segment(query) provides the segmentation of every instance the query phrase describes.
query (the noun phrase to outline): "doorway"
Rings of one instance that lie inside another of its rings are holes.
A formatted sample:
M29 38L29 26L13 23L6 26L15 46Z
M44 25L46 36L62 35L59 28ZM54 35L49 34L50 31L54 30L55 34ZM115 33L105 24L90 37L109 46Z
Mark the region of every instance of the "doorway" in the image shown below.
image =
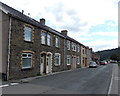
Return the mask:
M76 67L76 57L74 55L72 58L72 68L75 69Z
M48 52L46 53L41 53L40 67L40 74L47 74L52 73L52 53Z

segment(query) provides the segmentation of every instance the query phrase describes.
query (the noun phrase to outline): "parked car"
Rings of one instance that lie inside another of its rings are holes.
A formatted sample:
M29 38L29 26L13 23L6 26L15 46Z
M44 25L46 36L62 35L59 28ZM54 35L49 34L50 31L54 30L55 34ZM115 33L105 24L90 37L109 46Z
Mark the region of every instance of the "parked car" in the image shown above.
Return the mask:
M106 65L108 63L105 61L100 61L101 66L102 65Z
M91 61L89 65L89 68L96 68L97 66L96 62L92 61Z
M115 60L111 60L110 64L111 63L117 63L117 61Z

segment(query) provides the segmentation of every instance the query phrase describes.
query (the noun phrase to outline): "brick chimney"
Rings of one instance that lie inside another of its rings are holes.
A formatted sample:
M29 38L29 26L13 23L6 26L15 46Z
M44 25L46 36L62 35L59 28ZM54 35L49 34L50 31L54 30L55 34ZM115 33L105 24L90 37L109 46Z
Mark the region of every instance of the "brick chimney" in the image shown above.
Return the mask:
M62 30L61 33L66 36L67 36L68 31L66 30Z
M40 21L41 24L45 25L45 19L43 18L41 18Z

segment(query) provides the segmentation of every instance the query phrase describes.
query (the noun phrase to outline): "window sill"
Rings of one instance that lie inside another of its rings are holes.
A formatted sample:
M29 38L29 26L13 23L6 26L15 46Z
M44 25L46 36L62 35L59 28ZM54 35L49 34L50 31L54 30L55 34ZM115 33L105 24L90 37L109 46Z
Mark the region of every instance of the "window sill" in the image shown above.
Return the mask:
M70 66L72 64L67 64L67 66Z
M51 45L48 45L46 46L51 47Z
M24 39L24 42L31 43L33 43L33 41L25 41Z
M56 47L54 48L60 49L60 47Z
M25 68L20 69L23 71L25 70L29 70L33 68L31 67L27 67Z
M56 66L60 66L60 64L53 64Z

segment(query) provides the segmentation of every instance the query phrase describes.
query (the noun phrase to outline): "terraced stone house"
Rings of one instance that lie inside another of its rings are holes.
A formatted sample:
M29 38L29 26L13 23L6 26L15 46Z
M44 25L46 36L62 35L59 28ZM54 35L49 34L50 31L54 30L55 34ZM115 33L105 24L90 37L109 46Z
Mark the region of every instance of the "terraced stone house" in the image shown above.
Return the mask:
M86 57L81 54L84 48L86 48L86 47L77 41L67 36L67 30L63 30L59 32L45 25L45 19L40 19L40 21L37 21L12 8L0 2L0 13L2 16L1 20L2 26L2 70L0 73L2 73L4 79L10 80L11 79L19 79L29 77L46 74L52 74L50 73L66 70L78 68L82 67L84 64L82 63L86 62ZM85 61L83 62L83 56Z

